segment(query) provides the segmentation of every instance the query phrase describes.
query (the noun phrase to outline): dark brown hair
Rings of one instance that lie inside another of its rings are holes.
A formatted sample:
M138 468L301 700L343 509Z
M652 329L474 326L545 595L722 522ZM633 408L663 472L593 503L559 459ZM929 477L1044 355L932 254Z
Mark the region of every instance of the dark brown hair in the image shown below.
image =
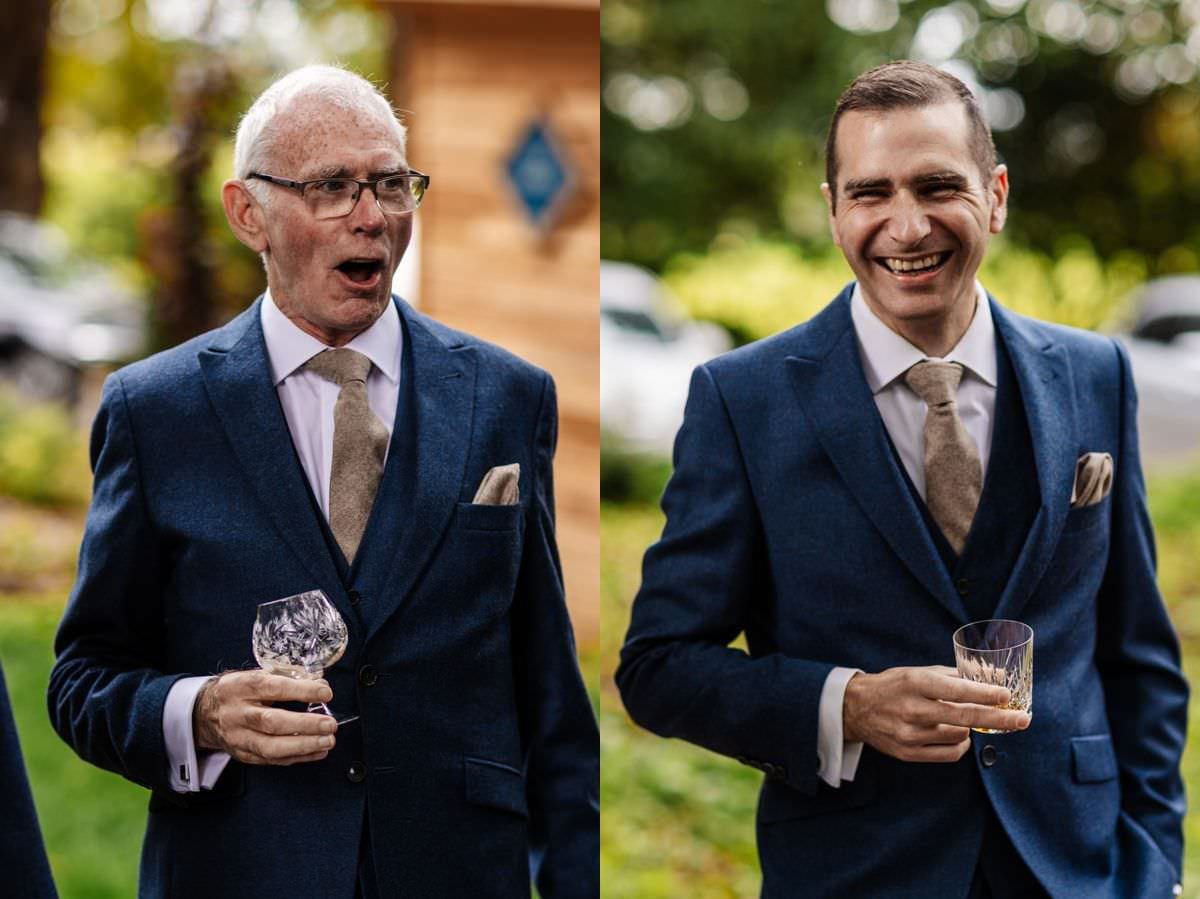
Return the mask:
M963 105L968 119L970 149L986 186L996 165L996 153L991 133L976 98L962 81L950 74L925 63L906 60L901 60L878 66L857 77L838 99L831 121L825 148L826 179L832 195L836 201L837 154L837 128L841 116L848 111L887 111L895 109L921 107L959 100Z

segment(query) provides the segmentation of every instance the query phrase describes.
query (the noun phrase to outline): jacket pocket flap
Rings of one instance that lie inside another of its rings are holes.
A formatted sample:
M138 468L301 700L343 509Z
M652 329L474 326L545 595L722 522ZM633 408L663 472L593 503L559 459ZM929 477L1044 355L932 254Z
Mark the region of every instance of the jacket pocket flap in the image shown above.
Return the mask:
M1076 783L1096 783L1114 779L1118 773L1117 763L1110 735L1105 734L1075 737L1071 739L1073 774Z
M520 771L507 765L482 759L466 758L464 762L465 774L465 798L469 802L526 816L528 813L524 779Z

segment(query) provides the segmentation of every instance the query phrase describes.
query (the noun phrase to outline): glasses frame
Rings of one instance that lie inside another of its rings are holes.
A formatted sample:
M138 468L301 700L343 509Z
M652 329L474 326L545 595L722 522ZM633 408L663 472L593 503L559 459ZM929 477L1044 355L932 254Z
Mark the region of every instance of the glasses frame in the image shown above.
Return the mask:
M419 208L431 181L430 176L411 168L408 172L389 175L377 179L363 180L341 177L330 177L301 181L293 180L258 172L250 172L245 178L256 179L297 191L304 200L306 189L314 184L336 181L350 182L356 185L356 191L352 200L352 204L347 212L341 215L322 217L328 220L346 217L353 213L365 187L370 189L377 205L386 215L410 215ZM421 184L421 194L416 199L413 209L406 212L387 212L379 202L377 186L381 181L389 180L398 177L416 178Z

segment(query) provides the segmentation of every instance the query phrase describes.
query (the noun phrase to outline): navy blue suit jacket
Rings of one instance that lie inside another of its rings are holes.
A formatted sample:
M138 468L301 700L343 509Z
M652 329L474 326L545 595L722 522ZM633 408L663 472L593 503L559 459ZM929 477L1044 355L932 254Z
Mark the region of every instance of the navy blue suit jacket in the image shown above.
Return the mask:
M1187 687L1180 670L1177 641L1155 583L1155 559L1137 447L1134 389L1125 352L1111 339L1018 317L992 302L995 325L1012 362L1033 444L1040 504L993 616L1027 621L1035 631L1033 721L1028 731L983 739L957 764L907 764L865 747L855 779L833 790L817 778L818 697L830 668L954 664L950 635L969 617L892 450L862 370L849 308L849 288L818 316L801 326L718 358L696 370L675 452L675 471L663 498L667 521L661 541L649 549L617 680L632 718L659 734L685 739L766 770L756 824L765 896L965 896L981 849L983 803L990 803L1028 867L1053 896L1168 897L1181 872L1184 799L1179 766L1186 730ZM1088 451L1109 452L1116 466L1112 492L1096 506L1069 508L1076 459ZM748 653L727 645L744 631Z
M16 899L54 899L56 895L27 777L3 672L0 667L0 874L1 892Z
M598 895L598 736L575 656L554 535L552 457L556 439L556 400L550 376L498 348L444 327L397 300L406 341L400 400L384 478L349 580L343 580L325 537L270 376L257 303L223 328L121 370L107 380L92 436L94 491L81 551L77 582L58 634L48 700L54 726L83 758L153 790L141 868L142 897L229 897L352 896L366 815L372 857L382 896L527 896L532 876L546 899ZM165 696L178 678L254 666L249 638L258 602L320 587L340 610L350 629L350 648L327 674L337 710L362 716L339 730L337 746L324 761L287 767L230 764L211 793L172 793L161 723ZM520 463L520 504L482 507L470 503L485 471L508 462Z

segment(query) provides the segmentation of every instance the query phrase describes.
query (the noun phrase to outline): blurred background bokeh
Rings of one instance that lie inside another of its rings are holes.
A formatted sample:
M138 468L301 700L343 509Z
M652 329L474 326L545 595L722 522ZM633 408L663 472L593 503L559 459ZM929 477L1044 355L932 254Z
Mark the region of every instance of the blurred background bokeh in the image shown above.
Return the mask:
M1024 314L1121 335L1130 349L1141 402L1141 440L1158 543L1160 586L1181 636L1190 680L1200 679L1200 3L1195 0L749 0L735 4L714 0L601 0L602 246L602 606L601 663L603 894L610 897L757 897L760 883L752 828L761 773L678 741L664 741L634 727L622 709L612 678L640 575L641 554L662 530L657 499L670 471L670 448L692 367L725 347L746 342L804 321L826 304L853 276L829 238L820 184L827 122L837 96L856 74L892 58L919 58L944 67L969 83L980 96L1011 178L1009 224L991 246L979 278L1002 303ZM1188 816L1185 896L1200 897L1200 812ZM1183 765L1192 797L1200 791L1200 741L1192 739Z
M261 265L230 233L220 208L219 185L231 174L233 133L242 110L280 73L313 62L340 62L384 87L409 126L409 161L433 177L415 237L396 279L396 291L437 318L505 346L550 371L559 387L560 427L556 472L560 548L582 665L590 688L598 682L599 456L597 289L600 226L598 0L360 0L3 0L0 67L0 649L53 870L63 897L133 897L147 793L78 760L50 730L44 701L53 633L69 591L90 490L86 435L104 376L113 368L224 322L246 307L265 286Z

